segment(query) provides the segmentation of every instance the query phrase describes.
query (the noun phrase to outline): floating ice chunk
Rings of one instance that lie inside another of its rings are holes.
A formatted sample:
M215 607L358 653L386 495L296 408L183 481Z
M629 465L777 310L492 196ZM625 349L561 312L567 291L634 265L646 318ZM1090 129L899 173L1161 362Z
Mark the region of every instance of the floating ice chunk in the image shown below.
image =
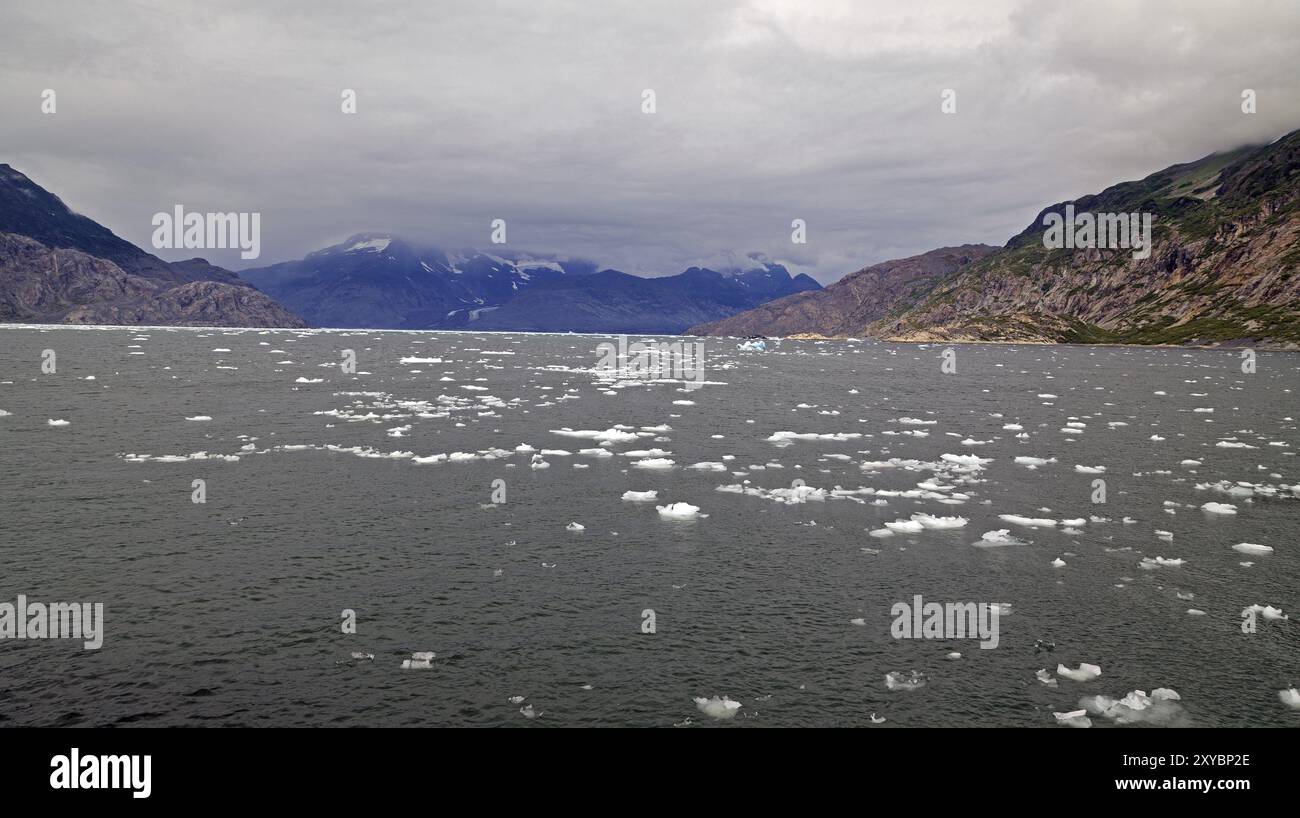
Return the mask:
M661 518L677 520L691 520L708 515L699 515L700 507L683 502L677 502L666 506L655 506Z
M1286 620L1289 618L1281 609L1270 606L1262 606L1257 604L1253 604L1244 609L1242 613L1244 618L1247 612L1253 612L1262 615L1264 619L1271 621Z
M1274 553L1274 548L1269 546L1258 544L1242 542L1231 546L1233 550L1243 553L1257 555L1265 555Z
M1064 713L1056 712L1052 713L1056 719L1058 724L1075 728L1090 728L1092 724L1091 720L1086 717L1088 712L1085 708Z
M926 684L927 680L926 676L917 670L908 672L896 671L888 673L885 677L885 685L890 691L898 690L909 691L918 689Z
M602 442L614 443L629 442L638 438L637 433L614 427L602 431L592 430L574 430L564 427L565 428L549 430L554 434L579 438L586 438Z
M294 382L301 384L314 384L321 383L325 380L321 378L311 379L299 376Z
M788 431L778 431L766 438L766 442L785 444L798 440L806 441L825 440L840 442L861 438L861 433L799 433Z
M949 660L958 660L962 658L962 654L956 651L947 653L945 658Z
M1065 567L1066 563L1058 557L1052 561L1051 565L1054 567Z
M624 492L621 498L623 501L638 502L650 502L657 499L657 490L641 491L634 491L630 490Z
M705 461L692 464L687 468L695 470L710 471L726 471L727 467L724 463L711 461Z
M1002 514L998 517L1007 522L1018 525L1029 527L1054 527L1058 525L1058 520L1047 518L1031 518L1013 514Z
M1102 673L1101 668L1096 665L1085 663L1081 663L1078 669L1067 668L1064 664L1059 664L1056 671L1057 675L1077 682L1087 682L1099 677Z
M730 700L728 696L716 697L711 698L697 697L693 699L699 710L709 717L720 720L725 720L733 718L742 706L742 702Z
M55 427L61 427L70 425L69 421L62 419L48 419L47 422L48 426Z
M1008 529L1000 529L984 532L980 540L972 544L981 547L991 547L1011 545L1021 545L1026 543L1011 535Z
M443 362L442 358L434 357L402 357L399 361L400 364L428 364L441 363Z
M4 410L0 410L0 417L6 417L11 416L12 413L9 412Z
M1196 616L1202 616L1206 615L1205 611L1198 609L1193 608L1186 611L1187 615Z
M1280 701L1285 705L1293 709L1300 709L1300 690L1294 687L1289 689L1278 691Z
M436 655L432 652L422 651L412 653L411 658L403 660L401 665L401 669L408 670L420 670L432 668L432 661Z
M1002 430L1013 431L1023 431L1024 427L1020 424L1014 423L1010 423L1002 426Z
M696 401L686 400L675 400L671 403L674 405L681 406L692 406L696 405Z
M566 530L573 532L579 532L585 530L585 526L576 522L571 522L566 526Z
M1234 515L1238 513L1235 505L1215 502L1208 502L1201 506L1202 510L1208 513L1226 515Z
M921 522L913 520L897 520L899 521L888 522L884 524L887 529L896 533L918 533L924 530L924 526Z
M1050 687L1058 687L1059 685L1056 679L1052 677L1050 673L1045 668L1037 671L1035 675L1038 680L1043 684Z
M1155 558L1145 557L1140 561L1139 566L1144 569L1150 570L1160 567L1181 567L1186 563L1186 559L1168 559L1161 556L1156 556Z
M979 467L992 462L992 458L981 458L975 455L960 455L945 453L941 455L941 460L946 462L964 466Z
M1119 724L1145 723L1160 726L1172 726L1186 721L1186 714L1180 702L1181 697L1173 690L1166 688L1159 688L1149 696L1142 690L1131 691L1119 700L1106 696L1092 696L1082 698L1079 703L1089 712L1106 718Z
M850 620L850 624L857 626L865 626L866 623L864 618L855 618Z
M941 517L937 517L921 513L912 514L912 521L919 523L925 528L937 530L950 529L963 527L968 523L968 518L953 516Z
M1076 464L1075 469L1076 473L1095 474L1106 473L1106 466L1085 466Z
M672 469L675 465L675 461L668 458L647 458L649 459L637 460L631 464L634 468L649 469Z
M1023 465L1028 467L1035 468L1039 466L1057 462L1055 458L1044 458L1029 456L1016 456L1013 461L1019 465Z

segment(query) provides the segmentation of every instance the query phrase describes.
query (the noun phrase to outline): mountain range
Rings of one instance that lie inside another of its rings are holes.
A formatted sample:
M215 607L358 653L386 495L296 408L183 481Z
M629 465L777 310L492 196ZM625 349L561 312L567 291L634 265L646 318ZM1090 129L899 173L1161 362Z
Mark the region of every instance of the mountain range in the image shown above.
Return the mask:
M875 265L849 275L821 291L790 296L722 320L692 327L691 334L744 336L753 334L877 338L900 341L997 341L1168 344L1248 343L1290 348L1300 346L1300 130L1266 145L1248 147L1169 167L1138 181L1119 183L1097 194L1045 207L1033 222L999 249L978 244L944 248L907 259ZM1043 238L1049 214L1085 213L1152 214L1154 226L1149 256L1139 259L1128 249L1048 249Z
M316 326L415 329L678 333L695 324L719 319L791 293L820 289L820 285L807 275L793 276L780 264L754 262L751 269L720 272L694 267L674 276L647 278L610 270L596 271L595 265L581 261L559 261L525 255L511 257L471 250L449 253L437 248L420 246L389 233L363 233L294 261L243 271L244 277Z
M278 327L319 327L677 333L696 323L717 320L788 294L821 288L809 275L791 275L783 266L759 260L742 269L715 271L694 267L674 276L647 278L599 268L592 262L555 260L519 253L510 258L473 250L448 253L381 233L360 234L297 260L235 273L198 258L168 263L115 235L111 230L71 210L60 199L8 165L0 164L0 322Z
M0 321L13 322L497 330L859 337L918 342L1248 343L1286 348L1300 344L1300 130L1269 143L1215 154L1041 210L1035 220L1001 247L966 243L865 267L827 287L756 255L745 268L716 270L694 267L674 276L647 278L599 268L591 262L559 260L524 253L446 252L385 233L364 233L296 260L235 273L196 259L167 263L81 215L12 167L0 163ZM1045 224L1080 213L1150 215L1153 224L1149 252L1045 247Z

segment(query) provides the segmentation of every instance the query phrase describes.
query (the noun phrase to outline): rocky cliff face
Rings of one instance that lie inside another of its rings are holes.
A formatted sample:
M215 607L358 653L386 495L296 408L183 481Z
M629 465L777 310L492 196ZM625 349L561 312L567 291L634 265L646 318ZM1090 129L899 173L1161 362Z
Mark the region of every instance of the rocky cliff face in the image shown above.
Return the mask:
M232 273L198 258L171 264L141 250L90 219L72 212L63 202L8 165L0 165L0 322L288 327L305 327L304 321Z
M0 321L30 323L126 324L212 326L301 327L305 323L264 294L247 285L200 279L175 285L128 273L114 262L72 249L53 249L27 237L0 232Z
M1300 346L1300 131L1268 145L1243 149L1168 168L1139 181L1118 184L1098 194L1045 208L1032 224L1001 248L932 278L901 289L883 283L874 289L876 303L888 302L881 316L867 311L855 317L823 305L838 283L802 303L787 299L718 324L693 329L706 334L788 334L802 332L915 341L1022 341L1108 343L1208 343L1241 342L1283 347ZM1044 216L1065 213L1067 204L1077 213L1149 213L1154 216L1151 255L1137 260L1130 249L1048 249L1043 245ZM781 314L765 313L785 303Z

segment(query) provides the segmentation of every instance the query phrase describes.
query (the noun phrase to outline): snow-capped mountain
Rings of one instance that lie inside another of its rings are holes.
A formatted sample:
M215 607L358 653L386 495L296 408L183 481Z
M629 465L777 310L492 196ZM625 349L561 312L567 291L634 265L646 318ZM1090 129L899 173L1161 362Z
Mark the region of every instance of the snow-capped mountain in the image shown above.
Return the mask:
M364 233L295 261L244 271L241 275L318 326L423 329L480 328L498 330L679 332L694 323L721 318L794 292L820 287L808 276L793 277L780 265L761 263L750 269L722 273L694 268L676 276L650 279L608 270L598 272L591 262L550 260L523 254L508 257L470 250L453 253L414 244L387 233Z

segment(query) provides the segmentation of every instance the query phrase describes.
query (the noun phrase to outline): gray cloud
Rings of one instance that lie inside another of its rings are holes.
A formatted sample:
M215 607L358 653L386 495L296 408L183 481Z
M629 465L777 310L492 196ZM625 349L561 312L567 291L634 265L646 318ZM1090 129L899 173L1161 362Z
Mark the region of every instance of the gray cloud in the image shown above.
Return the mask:
M872 3L843 0L753 0L749 2L453 2L117 3L8 0L0 9L0 157L123 237L148 248L151 215L181 202L187 209L262 212L262 258L251 263L219 250L202 254L233 269L293 258L362 230L388 230L448 247L488 247L491 219L508 220L510 247L584 257L630 272L659 276L760 252L827 281L871 263L963 241L1001 243L1028 224L1041 207L1219 150L1274 138L1300 125L1294 54L1300 53L1300 5L1288 1L1047 4L1028 0ZM357 90L359 113L348 117L338 109L342 88ZM790 244L790 221L807 220L808 245ZM39 113L43 88L57 90L58 114ZM1243 88L1258 92L1258 114L1240 112ZM957 91L957 114L940 114L940 92ZM657 113L640 112L644 88L657 92ZM162 251L171 260L194 253Z

